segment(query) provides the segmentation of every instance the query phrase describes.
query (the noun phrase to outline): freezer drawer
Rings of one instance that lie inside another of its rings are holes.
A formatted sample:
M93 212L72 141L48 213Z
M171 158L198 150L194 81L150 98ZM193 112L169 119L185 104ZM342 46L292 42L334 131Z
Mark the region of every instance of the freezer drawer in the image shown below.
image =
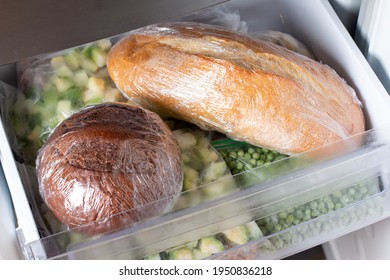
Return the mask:
M357 23L357 29L355 35L355 41L362 52L387 91L390 92L390 58L389 54L390 40L388 33L390 6L390 1L376 0L372 1L362 0ZM390 219L388 218L379 222L338 238L330 241L324 245L324 250L328 259L379 259L388 260L390 256L389 252L390 244L387 237L390 230Z
M282 258L324 242L385 218L389 213L388 205L389 140L388 128L390 124L388 95L332 9L327 1L267 1L229 1L224 7L238 12L249 33L265 29L274 29L291 34L309 46L318 59L332 67L354 87L363 105L367 121L367 132L363 135L364 143L361 147L334 154L329 152L334 146L324 147L320 158L316 157L318 150L283 159L264 167L234 176L233 180L240 183L238 188L211 199L198 200L193 205L181 204L170 212L115 233L90 238L71 230L65 230L48 235L42 235L41 218L37 213L28 178L34 171L17 162L12 154L11 135L5 133L9 127L4 117L0 136L2 141L1 149L2 163L13 200L18 221L17 234L26 259L124 259L163 258L177 250L199 249L200 243L213 241L223 246L205 258L223 259L227 258L270 259ZM245 231L245 240L227 241L228 233ZM225 177L211 184L200 187L211 191L224 183ZM180 198L187 201L196 196L196 190L182 193ZM3 96L17 96L12 88L4 86Z

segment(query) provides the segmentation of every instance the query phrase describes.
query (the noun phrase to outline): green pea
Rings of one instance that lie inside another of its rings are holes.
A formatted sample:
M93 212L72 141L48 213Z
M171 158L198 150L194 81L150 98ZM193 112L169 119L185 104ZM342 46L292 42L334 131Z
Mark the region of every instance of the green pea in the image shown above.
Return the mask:
M293 224L296 225L300 223L301 223L301 219L296 218L293 220Z
M318 205L317 201L313 200L315 201L311 201L310 204L310 208L313 209L317 209Z
M237 165L236 161L232 161L227 163L230 170L234 169Z
M284 211L278 213L278 217L281 219L286 219L288 215L288 213Z
M331 211L335 209L335 204L331 201L326 203L327 208Z
M243 170L244 168L244 164L241 162L237 162L236 166L237 170Z
M257 166L261 166L265 164L265 161L263 160L258 160L257 162Z
M266 230L269 232L271 232L273 228L273 224L271 223L267 223L265 226Z
M292 224L293 220L294 220L294 216L290 214L290 215L287 216L286 221L287 224Z
M301 209L297 209L294 213L295 217L298 219L302 219L304 214L302 210Z
M282 225L280 224L275 224L274 226L274 230L273 228L274 232L278 232L282 230Z
M318 209L313 209L311 212L311 216L314 218L319 216L320 215L320 211L319 213Z
M231 151L230 153L229 151L229 157L236 158L237 158L237 153L235 151Z
M335 209L337 210L342 208L344 206L340 203L338 201L335 205Z
M256 152L252 154L252 158L256 160L258 160L260 158L260 154Z

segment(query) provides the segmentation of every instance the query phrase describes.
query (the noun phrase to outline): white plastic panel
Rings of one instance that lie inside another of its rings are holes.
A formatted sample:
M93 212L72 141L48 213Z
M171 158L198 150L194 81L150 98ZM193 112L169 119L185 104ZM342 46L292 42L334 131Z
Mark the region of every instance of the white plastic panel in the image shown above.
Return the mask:
M388 92L390 92L390 38L389 34L390 18L390 1L386 0L362 0L357 26L356 37L356 42L367 59L367 60ZM367 259L390 259L390 219L384 220L328 242L322 246L328 259L358 259L362 260Z

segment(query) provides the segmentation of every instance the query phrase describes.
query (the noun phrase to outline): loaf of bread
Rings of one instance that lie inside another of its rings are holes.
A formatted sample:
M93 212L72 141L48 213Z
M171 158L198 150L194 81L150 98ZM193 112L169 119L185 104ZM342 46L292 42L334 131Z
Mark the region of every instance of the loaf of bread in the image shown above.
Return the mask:
M89 234L105 233L129 226L141 220L163 213L171 205L182 189L182 172L180 151L174 135L158 115L137 106L119 103L106 103L86 108L66 119L56 128L39 151L36 163L39 186L42 197L57 218L67 226Z
M319 147L364 131L365 122L360 103L353 89L328 66L295 53L268 41L264 41L220 27L196 23L178 23L174 22L157 24L136 30L128 34L113 46L108 56L107 63L109 74L119 89L131 100L144 107L159 113L194 123L203 129L221 132L234 139L244 141L254 145L272 149L285 154L295 154Z

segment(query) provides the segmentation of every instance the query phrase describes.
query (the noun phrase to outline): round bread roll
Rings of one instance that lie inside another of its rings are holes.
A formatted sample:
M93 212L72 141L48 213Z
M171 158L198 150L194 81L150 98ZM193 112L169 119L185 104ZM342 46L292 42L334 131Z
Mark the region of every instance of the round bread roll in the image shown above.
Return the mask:
M153 25L130 32L112 47L106 61L108 72L119 89L131 100L153 111L193 123L206 130L215 130L235 139L290 155L308 151L362 133L365 129L365 121L361 105L354 90L329 66L298 54L271 42L258 39L220 27L197 23L172 22ZM352 146L360 145L353 140Z
M80 231L92 234L103 233L116 230L164 212L181 192L183 180L180 149L172 132L157 114L133 105L118 103L105 103L100 105L90 106L66 119L55 129L38 153L36 164L40 192L47 205L61 222L70 228L78 227Z

